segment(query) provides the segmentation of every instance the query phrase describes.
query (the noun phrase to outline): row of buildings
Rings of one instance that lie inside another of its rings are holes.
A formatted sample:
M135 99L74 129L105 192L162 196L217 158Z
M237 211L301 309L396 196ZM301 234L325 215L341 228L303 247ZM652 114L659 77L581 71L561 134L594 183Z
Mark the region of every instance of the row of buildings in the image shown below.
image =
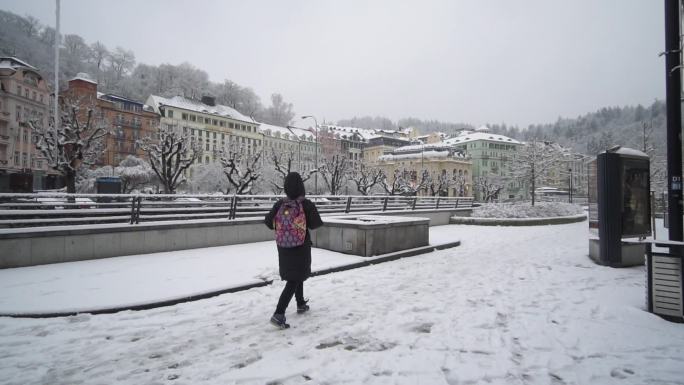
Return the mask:
M515 139L489 133L485 127L450 137L440 132L422 135L412 128L397 130L373 130L324 124L317 127L281 127L258 122L230 107L217 104L215 98L208 95L197 101L179 96L168 98L151 94L144 103L116 95L98 92L97 83L83 73L68 81L68 87L62 94L66 100L79 106L81 110L93 109L95 118L94 123L107 129L106 145L97 164L115 166L128 155L146 157L136 142L141 138L155 135L160 126L169 127L185 135L203 151L196 163L208 164L218 161L221 150L229 147L238 148L248 154L261 154L262 163L267 164L273 154L291 153L297 169L310 170L335 155L346 157L350 170L359 170L363 164L368 168L381 168L388 176L400 172L416 184L426 169L433 180L448 178L451 183L440 194L455 196L463 195L481 197L476 182L486 176L507 176L508 168L522 144ZM61 188L58 175L50 168L35 147L36 138L28 121L47 126L51 97L47 83L36 68L16 58L4 57L0 59L0 191L19 191ZM565 185L567 180L562 170L575 169L575 186L583 186L582 175L583 161L578 157L558 166L557 185ZM518 199L530 194L522 182L509 178L498 195L497 199Z

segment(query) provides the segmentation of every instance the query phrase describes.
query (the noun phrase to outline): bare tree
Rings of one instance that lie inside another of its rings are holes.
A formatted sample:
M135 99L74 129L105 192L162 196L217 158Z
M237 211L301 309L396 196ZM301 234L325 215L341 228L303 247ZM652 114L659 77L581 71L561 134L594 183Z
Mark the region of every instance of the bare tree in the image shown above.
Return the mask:
M346 176L348 172L349 164L348 159L342 155L335 155L330 158L325 159L321 171L322 178L326 184L331 195L336 195L340 193L340 190L344 184Z
M540 141L532 141L525 144L518 152L515 160L511 167L511 176L524 180L531 188L531 194L532 204L534 207L535 201L535 191L538 184L544 183L546 180L550 171L559 167L563 152L561 147L555 143Z
M263 118L264 122L274 125L285 126L291 121L295 114L293 111L293 104L285 102L283 96L280 94L276 93L271 95L271 106L265 109L263 113Z
M391 180L388 180L388 175L383 172L379 183L386 193L387 194L392 196L401 194L401 189L404 183L403 182L402 172L398 169L395 169L392 176Z
M232 146L228 149L223 149L221 152L220 161L223 167L223 171L229 182L233 187L236 195L250 194L254 183L262 176L259 161L261 156L260 152L252 154L248 154L243 147Z
M30 15L26 15L24 18L25 22L23 26L26 33L28 37L33 37L38 34L41 28L41 24L39 20L36 18Z
M165 193L169 194L173 194L178 186L184 179L184 171L190 167L200 156L202 152L201 148L198 143L192 143L189 138L188 134L181 134L174 131L172 126L162 125L159 129L159 140L148 136L138 141L141 149L147 153L152 168L163 185Z
M475 178L474 183L475 183L475 187L480 193L480 199L485 202L492 202L498 199L499 193L504 189L505 183L503 177L496 175L491 175L487 176L483 176Z
M421 170L419 175L417 170L410 171L404 170L404 184L402 187L403 195L411 196L415 196L421 191L426 191L430 182L431 178L427 170Z
M456 191L456 195L459 196L464 196L466 192L467 184L467 178L465 175L461 174L456 174L458 175L454 175L452 179L454 188Z
M383 172L379 169L375 168L367 168L363 163L359 168L349 173L349 178L354 182L356 186L358 191L363 195L369 195L369 194L374 186L380 183L384 176Z
M397 170L394 171L391 183L388 179L387 176L383 174L380 184L388 195L397 195L414 196L418 194L418 192L426 190L430 182L430 176L428 170L421 170L420 175L418 170Z
M114 51L109 55L109 59L111 66L112 71L114 72L116 81L120 81L123 76L133 69L135 62L135 56L133 51L124 49L120 47L116 47Z
M56 128L52 118L48 127L40 127L37 122L30 121L29 124L37 137L36 147L47 162L50 167L62 174L65 178L68 193L76 193L75 182L76 172L82 164L93 164L104 149L104 145L101 140L109 132L100 124L93 124L93 110L89 109L86 114L85 121L79 121L79 108L73 105L69 107L64 107L61 112L62 116L60 124Z
M652 188L656 191L664 191L666 188L667 172L666 157L658 153L658 148L656 145L654 138L655 134L653 125L653 121L648 124L642 121L642 137L639 146L644 153L648 155L650 163L650 181Z
M454 180L447 174L446 170L444 170L435 177L431 177L429 181L429 188L431 196L448 196L449 192L449 188L454 184Z
M283 191L284 188L283 183L284 179L289 173L293 171L293 164L296 159L294 151L276 152L275 149L271 148L272 155L270 156L273 163L275 172L274 179L270 181L275 191L279 194ZM309 171L300 170L298 171L302 177L302 181L305 182L311 178L316 173L320 171L319 169L307 170Z
M97 78L99 84L102 80L102 73L105 61L109 58L110 54L107 48L103 43L97 41L90 46L90 59L95 67Z

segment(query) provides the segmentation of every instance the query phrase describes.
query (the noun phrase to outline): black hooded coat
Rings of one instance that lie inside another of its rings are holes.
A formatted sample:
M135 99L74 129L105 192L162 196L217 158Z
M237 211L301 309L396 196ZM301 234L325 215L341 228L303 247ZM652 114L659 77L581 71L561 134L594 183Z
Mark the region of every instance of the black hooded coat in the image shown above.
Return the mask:
M323 225L321 218L314 203L307 199L302 199L302 206L305 213L307 229L306 236L304 243L300 246L292 248L284 248L278 247L279 263L279 272L282 279L288 281L304 281L311 275L311 241L309 229L315 229ZM292 172L287 175L284 184L284 189L288 199L292 200L305 197L305 189L301 177L298 173ZM274 229L274 218L284 199L280 199L274 205L270 211L265 217L265 223L268 228Z

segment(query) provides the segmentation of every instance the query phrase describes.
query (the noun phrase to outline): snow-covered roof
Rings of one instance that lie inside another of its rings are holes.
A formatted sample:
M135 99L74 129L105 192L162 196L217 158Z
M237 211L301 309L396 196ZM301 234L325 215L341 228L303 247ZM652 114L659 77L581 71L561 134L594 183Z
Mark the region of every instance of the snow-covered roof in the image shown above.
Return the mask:
M74 78L70 79L70 81L78 80L82 80L93 84L98 84L95 80L91 79L89 75L86 73L80 72L82 73L78 73Z
M209 106L199 101L193 100L179 96L175 96L171 98L167 98L151 94L147 101L151 101L154 107L158 108L161 106L168 106L187 110L191 111L219 116L251 123L258 123L253 119L242 114L236 110L230 107L222 105Z
M488 132L491 130L485 125L479 127L474 131L479 132Z
M432 143L428 144L409 145L396 148L393 152L397 153L400 152L417 152L431 150L435 150L440 149L446 151L449 146L442 143Z
M402 153L388 154L380 156L378 159L382 161L388 161L406 159L418 159L443 158L452 158L461 160L466 158L463 155L457 152L451 152L447 150L442 151L432 150L421 152Z
M379 136L374 130L367 129L355 127L350 127L331 125L324 125L321 127L325 127L334 132L339 132L342 136L343 133L350 134L358 134L362 139L367 140Z
M35 67L15 57L0 57L0 68L8 68L15 69L20 67L24 67L37 71L39 70Z
M521 142L506 136L488 133L486 132L480 132L464 131L458 136L444 140L443 143L450 145L460 144L480 140L484 140L488 141L505 143L512 144L521 144Z
M264 123L259 123L259 131L265 134L271 133L272 137L275 133L279 133L281 138L293 140L301 139L302 134L309 140L313 140L314 134L304 129L293 127L288 128ZM293 133L297 135L297 139L293 139Z
M639 150L634 149L625 147L622 147L618 146L618 148L614 149L609 149L603 152L615 153L617 154L630 156L648 158L649 156L645 153Z

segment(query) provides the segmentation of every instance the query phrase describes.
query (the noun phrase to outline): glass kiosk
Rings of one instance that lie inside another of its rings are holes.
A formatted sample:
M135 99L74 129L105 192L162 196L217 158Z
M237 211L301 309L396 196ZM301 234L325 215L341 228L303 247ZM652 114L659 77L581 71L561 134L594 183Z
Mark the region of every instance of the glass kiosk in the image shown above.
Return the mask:
M622 242L630 238L640 239L651 235L650 202L649 157L644 153L633 149L617 146L599 154L589 167L589 224L590 228L589 255L598 264L617 267L644 265L645 245L633 242Z

